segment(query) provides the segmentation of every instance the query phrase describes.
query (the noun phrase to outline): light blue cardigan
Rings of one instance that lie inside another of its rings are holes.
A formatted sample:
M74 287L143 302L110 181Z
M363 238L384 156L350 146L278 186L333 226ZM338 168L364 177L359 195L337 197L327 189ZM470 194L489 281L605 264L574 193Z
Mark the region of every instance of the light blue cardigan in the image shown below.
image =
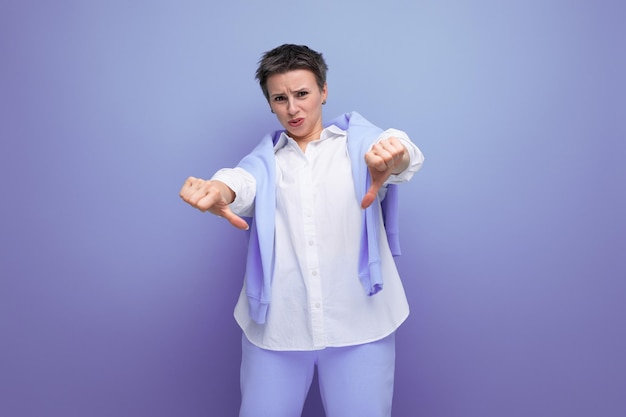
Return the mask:
M250 316L257 323L264 324L271 299L271 282L274 263L274 233L275 225L276 185L274 147L283 130L266 135L250 154L244 157L238 165L256 178L255 212L254 217L246 219L250 225L246 266L246 294L248 299ZM358 273L366 294L373 295L382 289L383 281L378 241L380 212L382 208L387 236L392 253L395 257L400 254L397 217L398 213L397 186L391 183L387 188L387 192L382 204L377 197L372 205L363 211ZM355 111L338 117L325 126L334 125L347 131L347 146L351 162L356 194L360 203L370 185L370 175L363 157L383 131L369 122Z

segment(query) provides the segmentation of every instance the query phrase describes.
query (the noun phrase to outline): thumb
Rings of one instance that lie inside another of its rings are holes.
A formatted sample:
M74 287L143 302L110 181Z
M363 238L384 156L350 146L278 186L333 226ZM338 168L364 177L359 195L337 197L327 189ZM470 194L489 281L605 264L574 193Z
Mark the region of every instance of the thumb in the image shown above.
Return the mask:
M392 172L392 168L390 167L383 171L380 171L370 166L368 169L368 173L371 179L371 184L363 199L360 206L364 209L370 206L375 200L377 196L379 190L390 176Z
M361 209L365 209L371 205L375 200L377 196L379 190L382 184L376 181L374 181L369 188L361 202Z
M374 201L377 193L377 189L374 188L376 187L372 185L367 192L362 200L361 205L361 209L365 209L371 205Z
M227 220L228 220L230 224L239 229L244 230L248 230L249 226L244 219L236 215L230 210L228 209L223 213L223 217Z
M248 230L249 227L245 220L233 213L227 205L220 205L220 207L214 207L208 210L216 215L225 219L232 225L237 228L244 230Z

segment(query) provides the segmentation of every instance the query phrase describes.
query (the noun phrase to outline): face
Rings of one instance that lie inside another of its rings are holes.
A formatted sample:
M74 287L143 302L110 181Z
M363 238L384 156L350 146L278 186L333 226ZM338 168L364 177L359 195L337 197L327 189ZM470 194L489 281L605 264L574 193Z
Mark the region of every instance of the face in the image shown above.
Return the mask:
M267 85L270 106L281 124L295 141L302 145L318 139L323 128L322 119L322 104L327 98L327 85L320 91L314 73L305 69L297 69L285 73L271 75L267 80Z

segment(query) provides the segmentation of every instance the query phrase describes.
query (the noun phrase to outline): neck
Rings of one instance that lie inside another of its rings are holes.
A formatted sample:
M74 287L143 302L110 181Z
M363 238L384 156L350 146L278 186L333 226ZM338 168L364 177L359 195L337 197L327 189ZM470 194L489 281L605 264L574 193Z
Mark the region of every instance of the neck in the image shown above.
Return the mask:
M319 128L309 134L305 136L300 137L293 135L289 132L287 132L292 139L297 143L303 152L305 151L308 143L315 141L319 139L323 130L323 126L320 126Z

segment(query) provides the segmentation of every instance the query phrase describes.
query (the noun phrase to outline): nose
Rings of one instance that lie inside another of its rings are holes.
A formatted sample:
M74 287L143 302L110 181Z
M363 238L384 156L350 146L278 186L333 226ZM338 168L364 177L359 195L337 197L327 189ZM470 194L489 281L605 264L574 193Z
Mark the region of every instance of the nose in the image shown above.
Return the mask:
M288 112L290 115L294 115L296 114L298 110L296 105L296 101L293 99L289 99L288 102L287 108Z

